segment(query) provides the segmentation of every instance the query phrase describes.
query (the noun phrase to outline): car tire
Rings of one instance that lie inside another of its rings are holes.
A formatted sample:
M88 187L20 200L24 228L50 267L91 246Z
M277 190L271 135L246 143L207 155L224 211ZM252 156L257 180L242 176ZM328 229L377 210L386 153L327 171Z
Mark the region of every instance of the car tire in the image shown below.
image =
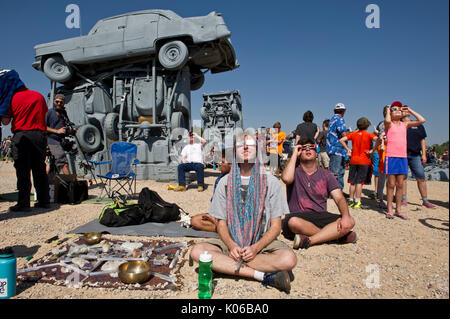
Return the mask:
M199 90L203 85L205 81L205 78L204 73L201 73L197 74L191 74L190 86L190 90L193 91Z
M98 128L91 124L87 124L78 128L76 135L80 146L83 152L92 153L98 150L101 145L101 134Z
M58 56L50 56L45 62L43 68L45 74L50 80L62 83L66 82L72 78L73 72L72 68L70 67L62 57Z
M108 113L105 118L104 121L104 127L105 133L107 138L113 141L118 141L119 139L119 130L118 126L119 122L119 114L115 113Z
M184 67L187 62L189 56L189 52L187 46L181 41L172 41L163 45L160 49L158 54L158 58L161 65L166 69L171 71L178 70Z

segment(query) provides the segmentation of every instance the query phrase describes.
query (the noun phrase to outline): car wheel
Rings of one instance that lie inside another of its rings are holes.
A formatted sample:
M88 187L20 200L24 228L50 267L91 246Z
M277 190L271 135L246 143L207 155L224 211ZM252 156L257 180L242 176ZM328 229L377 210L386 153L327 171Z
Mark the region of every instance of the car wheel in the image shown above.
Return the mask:
M81 148L85 152L92 153L98 150L101 145L101 135L99 129L93 125L87 124L78 128L76 135Z
M193 91L200 89L203 85L205 81L205 77L203 73L198 73L200 74L193 74L191 75L190 86L190 90Z
M107 138L113 141L115 141L119 140L119 131L118 127L119 121L119 115L116 113L108 113L105 118L104 123L104 127L105 133Z
M46 76L51 80L62 83L66 82L70 80L73 74L72 68L66 63L62 57L58 56L52 56L47 59L44 64L43 70Z
M161 47L158 54L158 58L160 63L165 69L173 71L174 70L178 70L184 67L187 61L189 56L189 52L187 46L183 42L179 41L173 41L165 44Z

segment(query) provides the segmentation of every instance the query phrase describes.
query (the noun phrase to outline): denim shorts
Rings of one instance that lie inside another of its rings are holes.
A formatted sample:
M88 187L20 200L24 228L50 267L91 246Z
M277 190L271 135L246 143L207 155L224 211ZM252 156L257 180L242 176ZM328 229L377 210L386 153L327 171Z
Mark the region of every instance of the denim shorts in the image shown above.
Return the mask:
M421 156L419 155L409 155L408 153L408 165L411 170L413 176L417 179L425 179L424 168L421 160Z

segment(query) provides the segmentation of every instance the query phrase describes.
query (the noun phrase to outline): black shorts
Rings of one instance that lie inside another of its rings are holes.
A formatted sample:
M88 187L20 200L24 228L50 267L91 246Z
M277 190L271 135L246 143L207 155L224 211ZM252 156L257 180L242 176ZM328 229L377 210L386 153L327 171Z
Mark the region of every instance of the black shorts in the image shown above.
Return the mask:
M298 212L294 213L286 214L282 222L282 229L284 237L293 241L295 234L289 229L288 224L290 218L295 217L302 219L309 222L313 224L317 227L321 229L330 224L338 220L342 216L334 214L327 212Z
M370 165L348 165L350 166L348 178L348 183L353 184L370 184L370 180L372 175L372 166Z

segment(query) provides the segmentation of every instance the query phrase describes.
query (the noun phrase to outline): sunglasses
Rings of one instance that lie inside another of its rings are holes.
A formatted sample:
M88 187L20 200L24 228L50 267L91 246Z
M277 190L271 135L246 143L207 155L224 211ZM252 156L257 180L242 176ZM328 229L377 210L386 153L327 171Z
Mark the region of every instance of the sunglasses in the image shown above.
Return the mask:
M301 150L306 150L304 151L309 150L314 150L316 149L315 145L305 145L301 147Z
M55 103L58 104L64 104L64 101L56 100L55 99Z
M391 107L390 110L392 112L396 111L400 111L402 109L399 107Z
M244 144L248 146L256 146L256 141L253 139L248 139L248 140L237 142L236 143L236 147L240 147L244 146Z

